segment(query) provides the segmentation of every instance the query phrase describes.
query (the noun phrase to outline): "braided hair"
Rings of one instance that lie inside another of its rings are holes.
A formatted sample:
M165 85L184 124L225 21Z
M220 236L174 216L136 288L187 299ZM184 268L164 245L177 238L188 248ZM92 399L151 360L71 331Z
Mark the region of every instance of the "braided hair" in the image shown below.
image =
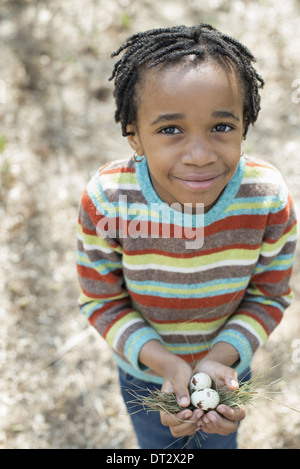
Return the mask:
M122 57L115 65L110 80L115 80L114 96L116 103L115 121L121 123L123 136L127 136L133 133L127 131L127 125L136 122L137 110L136 90L142 68L150 68L160 65L161 67L180 62L183 58L195 54L200 60L204 61L210 57L223 66L234 64L242 82L244 93L244 119L245 123L244 138L246 136L249 126L256 121L260 108L260 101L259 88L263 88L264 82L251 64L256 60L249 50L235 39L222 33L208 24L201 23L193 27L179 26L162 29L156 29L132 35L117 51L113 53L112 57L118 56L121 52L125 51Z

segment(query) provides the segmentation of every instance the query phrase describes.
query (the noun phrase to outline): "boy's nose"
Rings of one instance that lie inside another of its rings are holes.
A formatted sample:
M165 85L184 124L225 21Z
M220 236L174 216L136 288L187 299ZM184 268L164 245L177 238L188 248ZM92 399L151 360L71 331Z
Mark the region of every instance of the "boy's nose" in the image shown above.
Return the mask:
M182 157L182 162L186 164L193 164L199 166L203 166L212 162L216 161L217 157L210 144L206 139L200 136L196 136L189 140L184 150L183 159Z

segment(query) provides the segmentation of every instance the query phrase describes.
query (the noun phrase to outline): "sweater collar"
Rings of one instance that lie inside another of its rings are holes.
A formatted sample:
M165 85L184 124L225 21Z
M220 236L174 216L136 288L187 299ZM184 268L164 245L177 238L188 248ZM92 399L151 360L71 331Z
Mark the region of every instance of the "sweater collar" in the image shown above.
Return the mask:
M213 222L226 216L224 212L232 203L238 191L244 175L246 163L245 158L241 156L236 172L223 191L217 202L208 212L204 214L204 225L206 226ZM152 184L149 172L146 157L140 162L135 164L135 170L142 193L148 204L162 204L168 207L168 210L174 212L174 209L166 204L157 194ZM197 215L191 215L187 218L190 218L193 226L197 226L197 221L196 219Z

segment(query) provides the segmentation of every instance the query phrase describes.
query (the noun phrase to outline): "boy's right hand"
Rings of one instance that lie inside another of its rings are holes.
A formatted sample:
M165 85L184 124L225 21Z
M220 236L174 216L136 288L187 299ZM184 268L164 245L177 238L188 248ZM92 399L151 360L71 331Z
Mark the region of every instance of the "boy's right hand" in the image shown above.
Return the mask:
M172 368L168 370L168 376L165 380L162 387L162 392L175 393L178 404L182 407L188 407L190 403L190 397L188 388L192 373L192 369L183 359L181 364L176 363L176 367L173 371ZM199 430L197 423L201 418L204 413L201 409L196 409L193 411L187 408L176 414L172 415L166 412L160 412L162 425L169 426L172 434L175 438L177 438L188 435L192 435Z
M179 437L192 434L199 429L195 422L203 415L203 411L199 409L192 411L186 408L190 403L190 397L188 387L193 372L191 366L183 360L166 349L161 343L156 340L150 340L141 349L139 357L139 361L157 373L159 376L163 376L165 380L162 389L165 392L174 392L176 396L178 404L185 409L174 416L165 412L161 412L161 420L163 425L170 427L171 432L175 437Z

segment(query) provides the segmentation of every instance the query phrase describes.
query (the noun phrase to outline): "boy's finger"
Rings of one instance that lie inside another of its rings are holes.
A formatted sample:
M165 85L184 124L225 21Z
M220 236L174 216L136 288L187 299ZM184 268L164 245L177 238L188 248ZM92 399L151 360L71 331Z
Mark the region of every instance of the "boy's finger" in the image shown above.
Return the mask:
M164 426L175 426L180 424L189 419L192 415L192 411L188 409L173 415L165 412L161 412L161 421Z
M176 399L178 403L181 407L185 407L189 406L190 402L190 395L188 389L188 384L178 382L175 388L175 386L174 385L174 390L176 397Z
M246 415L245 408L242 406L238 408L234 409L229 407L230 406L222 405L223 404L219 405L217 409L218 413L222 415L224 417L229 420L236 421L240 421L244 419Z
M174 392L174 387L170 380L166 379L168 380L165 380L163 384L161 389L163 392L170 393Z
M228 367L227 369L224 373L223 378L224 376L224 381L227 387L228 388L233 390L239 388L238 377L238 375L236 371L232 369L230 374L229 372L228 374Z
M190 398L188 394L182 396L180 397L176 392L176 397L178 404L182 407L187 407L190 403Z
M226 377L225 380L226 386L230 389L235 390L233 389L237 389L239 388L239 384L237 379L230 377Z
M190 398L187 387L183 387L181 386L176 388L176 390L170 380L165 380L162 387L162 391L167 393L171 393L174 392L176 396L176 399L178 403L181 407L187 407L190 403Z

